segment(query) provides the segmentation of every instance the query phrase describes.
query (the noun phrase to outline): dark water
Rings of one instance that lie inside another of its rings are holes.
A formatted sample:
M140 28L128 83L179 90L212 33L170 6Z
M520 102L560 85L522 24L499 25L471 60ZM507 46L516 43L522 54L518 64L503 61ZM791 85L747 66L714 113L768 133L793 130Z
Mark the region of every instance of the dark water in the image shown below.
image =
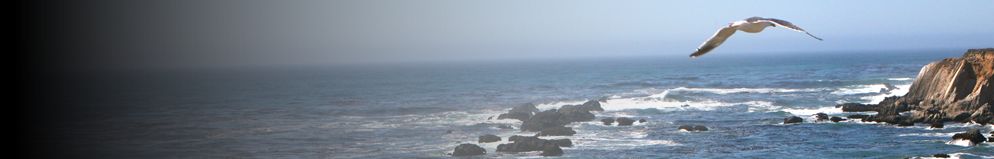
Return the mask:
M978 125L952 124L943 129L927 129L923 126L901 127L855 121L836 123L812 121L811 113L824 112L833 115L846 115L832 105L847 102L875 102L889 95L902 95L922 66L930 61L961 55L961 50L946 51L854 52L711 56L689 61L684 56L579 60L315 67L299 67L275 69L244 69L182 70L115 73L90 79L74 105L78 107L57 130L62 132L64 144L79 155L102 158L444 158L458 143L474 143L480 134L496 134L504 138L514 134L533 134L495 128L500 125L519 126L516 120L487 120L513 106L530 102L538 104L541 110L591 99L608 99L601 104L607 111L596 113L598 117L632 117L649 119L647 123L628 127L604 126L596 121L570 124L579 133L571 138L576 146L564 149L566 158L901 158L946 153L965 158L994 157L994 146L988 144L966 147L946 143L952 135ZM480 145L488 150L486 157L533 157L535 153L509 154L493 152L498 143ZM694 133L677 131L680 124L698 124L708 126L711 131ZM782 119L791 115L806 117L805 124L781 125ZM881 91L887 83L898 88ZM992 127L981 127L985 133Z

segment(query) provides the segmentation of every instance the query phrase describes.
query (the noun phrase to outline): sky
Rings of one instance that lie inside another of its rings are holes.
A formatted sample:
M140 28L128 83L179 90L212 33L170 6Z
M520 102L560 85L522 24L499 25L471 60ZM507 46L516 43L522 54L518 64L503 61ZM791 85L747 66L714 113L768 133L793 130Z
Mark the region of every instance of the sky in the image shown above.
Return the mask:
M730 22L754 16L770 17L787 20L826 40L818 41L803 34L780 28L770 28L759 34L737 33L707 57L754 53L831 52L878 50L955 49L994 47L994 0L927 1L923 0L901 0L765 1L727 0L673 1L639 0L609 1L575 0L503 0L499 1L469 0L336 0L322 1L300 0L271 1L263 0L96 0L69 4L61 14L69 18L67 24L57 27L72 30L65 38L71 49L64 50L65 57L84 65L115 67L207 67L212 66L377 63L385 62L502 59L542 59L653 56L686 57L718 29Z

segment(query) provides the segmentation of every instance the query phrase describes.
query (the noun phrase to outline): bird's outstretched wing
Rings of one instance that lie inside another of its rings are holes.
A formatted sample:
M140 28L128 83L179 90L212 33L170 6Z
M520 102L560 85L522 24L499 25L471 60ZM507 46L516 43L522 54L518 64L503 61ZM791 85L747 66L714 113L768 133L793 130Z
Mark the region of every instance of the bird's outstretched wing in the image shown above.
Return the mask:
M736 32L736 28L731 25L727 25L729 26L724 27L719 30L709 39L700 46L697 51L690 55L691 58L695 58L702 55L707 53L720 45L728 38Z
M761 20L763 20L771 22L778 26L779 26L792 30L805 33L806 34L818 40L824 40L820 38L813 35L801 28L787 21L779 19L771 18L765 18Z

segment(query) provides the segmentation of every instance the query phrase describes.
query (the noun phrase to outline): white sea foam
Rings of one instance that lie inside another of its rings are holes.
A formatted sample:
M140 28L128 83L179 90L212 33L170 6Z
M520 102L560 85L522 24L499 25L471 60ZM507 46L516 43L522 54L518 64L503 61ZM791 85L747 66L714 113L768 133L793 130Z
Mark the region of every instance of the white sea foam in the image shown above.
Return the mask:
M714 88L695 88L677 87L679 88L668 89L661 91L657 89L636 90L636 92L647 94L649 96L634 96L636 97L626 96L612 95L605 101L600 103L606 111L615 111L631 109L651 109L674 110L713 110L717 108L730 106L743 105L748 106L748 111L752 112L757 111L774 111L782 107L774 105L772 102L764 101L724 102L711 100L695 101L670 99L666 97L673 92L685 91L700 92L706 92L718 94L741 93L761 93L817 91L820 89L790 89L768 88L732 88L728 89ZM571 101L552 104L582 104L584 101Z
M905 81L912 80L912 78L888 78L888 80L897 81Z
M778 93L801 92L816 92L824 89L799 89L777 88L695 88L677 87L679 88L669 89L672 91L677 91L700 92L705 92L719 94L746 93Z
M557 109L564 105L579 105L584 103L589 100L572 100L568 101L561 101L545 103L536 104L536 108L540 110L544 110Z
M910 88L911 84L907 84L903 85L895 85L895 89L889 91L889 92L876 95L861 97L861 99L869 101L866 103L869 103L874 104L884 100L886 97L897 96L902 96L908 93Z
M745 105L750 106L750 110L767 110L778 106L774 106L771 102L763 101L752 101L729 103L710 100L702 101L681 101L658 97L660 96L650 96L648 97L618 98L613 98L601 103L602 107L607 111L615 111L631 109L648 109L655 108L653 109L672 110L713 110L720 107L723 107L739 105Z
M967 147L975 145L975 144L968 140L958 139L954 140L951 141L945 143L947 144L952 145L962 146Z
M836 91L831 92L831 94L840 95L866 94L869 93L880 93L882 89L883 90L887 90L887 86L883 84L872 84L868 85L859 85L849 86L837 89Z

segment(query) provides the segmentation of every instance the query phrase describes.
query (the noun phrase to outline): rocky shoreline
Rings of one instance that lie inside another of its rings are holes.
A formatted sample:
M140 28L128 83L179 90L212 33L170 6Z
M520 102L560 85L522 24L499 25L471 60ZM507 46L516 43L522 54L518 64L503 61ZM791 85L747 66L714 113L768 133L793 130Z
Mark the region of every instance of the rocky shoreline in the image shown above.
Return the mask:
M886 123L901 126L912 126L916 124L925 124L932 128L942 128L945 122L974 123L981 125L994 124L994 83L991 79L994 72L994 47L983 49L970 49L961 58L948 58L925 65L914 80L908 93L903 96L888 97L876 104L848 103L835 105L844 112L857 113L842 117L819 113L815 115L817 121L839 122L849 120ZM543 136L571 136L578 133L566 125L571 123L593 121L597 118L593 112L604 111L598 100L591 100L579 105L564 105L557 109L541 111L532 104L526 104L512 108L506 113L498 115L496 119L513 119L521 121L520 130L524 132L536 132L535 136L511 136L507 138L510 143L498 144L496 152L509 153L540 151L542 156L559 156L564 154L562 147L572 147L571 139L542 139ZM951 141L965 141L972 145L984 142L994 142L994 131L989 139L984 134L975 128L967 132L955 134ZM457 156L483 155L487 152L475 144L462 144L450 155ZM636 122L649 122L645 119L636 120L624 117L602 117L599 121L606 125L629 126ZM682 125L679 129L683 131L706 131L709 129L702 125ZM795 116L784 117L783 124L803 124L803 118ZM501 137L494 135L484 135L479 138L480 143L501 141ZM944 154L934 154L935 157L949 156ZM875 113L861 114L869 112Z
M859 118L865 121L886 123L901 126L912 126L916 124L927 124L934 128L942 128L945 122L976 123L981 125L994 124L994 83L991 79L994 72L994 47L984 49L969 49L961 58L949 58L930 63L924 66L913 82L908 93L903 96L888 97L876 104L845 103L835 106L840 108L845 112L876 112L876 115L850 115L849 118ZM973 144L984 142L981 135L969 135ZM961 139L954 136L953 139Z

